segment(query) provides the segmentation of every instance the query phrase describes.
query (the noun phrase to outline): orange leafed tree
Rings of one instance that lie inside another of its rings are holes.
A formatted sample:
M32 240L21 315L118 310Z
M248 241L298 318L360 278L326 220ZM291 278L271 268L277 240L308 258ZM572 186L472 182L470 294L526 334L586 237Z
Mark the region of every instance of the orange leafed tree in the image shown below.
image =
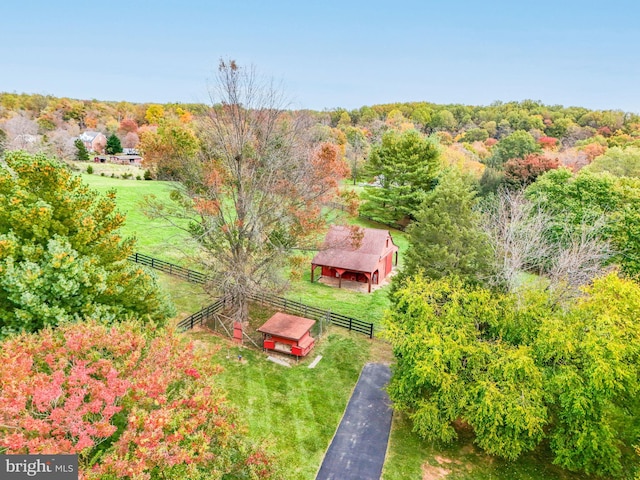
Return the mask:
M261 449L248 442L238 414L225 398L215 379L221 368L211 363L209 351L186 344L172 331L151 331L133 320L109 328L96 320L64 325L54 330L46 329L37 334L24 334L6 339L0 352L0 386L0 452L11 454L79 454L80 480L115 478L126 479L159 478L184 479L207 478L273 478L274 472L270 457Z
M233 317L243 323L248 318L247 301L250 293L262 291L277 291L284 286L283 269L293 252L315 245L324 222L322 207L337 195L339 182L347 175L348 170L338 146L328 143L313 145L305 133L306 117L284 110L285 100L282 91L269 80L261 78L253 68L241 67L232 60L220 62L216 87L211 93L213 104L206 122L199 130L202 158L183 164L180 180L182 187L172 196L176 200L173 210L149 201L148 210L152 215L187 217L189 232L207 254L203 262L206 269L217 281L214 288L233 299Z

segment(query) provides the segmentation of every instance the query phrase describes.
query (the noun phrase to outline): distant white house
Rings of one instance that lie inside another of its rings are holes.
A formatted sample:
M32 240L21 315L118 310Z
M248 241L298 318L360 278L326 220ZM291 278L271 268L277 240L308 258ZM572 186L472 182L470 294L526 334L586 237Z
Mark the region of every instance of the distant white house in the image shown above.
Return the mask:
M107 139L105 135L99 132L91 131L85 131L78 137L84 144L88 151L102 153L106 145Z

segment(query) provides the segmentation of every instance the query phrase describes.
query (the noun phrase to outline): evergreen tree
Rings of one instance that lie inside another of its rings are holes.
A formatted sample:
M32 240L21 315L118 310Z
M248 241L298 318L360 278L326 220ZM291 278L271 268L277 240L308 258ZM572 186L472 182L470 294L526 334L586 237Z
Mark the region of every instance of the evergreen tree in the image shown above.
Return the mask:
M74 144L77 149L76 155L76 159L79 161L88 161L89 159L89 153L86 147L81 139L75 139Z
M365 202L361 208L362 214L384 224L405 224L414 219L415 212L424 198L425 193L432 189L439 166L439 152L437 144L414 130L403 132L390 131L384 134L381 144L373 148L369 159L370 171L377 179L379 185L366 188L363 197Z
M122 146L119 138L115 134L111 134L107 140L105 151L106 153L111 155L116 154L122 152Z
M429 278L437 279L450 275L456 275L467 280L478 281L488 273L490 253L486 237L480 226L480 213L476 210L477 202L476 192L469 180L457 169L448 169L442 176L437 186L428 194L416 213L416 219L408 228L410 246L405 256L405 263L402 273L397 277L399 282L405 277L421 271Z
M10 333L23 331L32 332L67 321L79 321L90 317L108 323L131 316L162 321L173 314L173 309L160 289L155 277L127 260L135 248L135 239L121 237L120 229L126 218L116 210L115 195L113 191L103 196L92 190L62 164L41 155L31 155L22 151L8 151L0 165L0 337Z

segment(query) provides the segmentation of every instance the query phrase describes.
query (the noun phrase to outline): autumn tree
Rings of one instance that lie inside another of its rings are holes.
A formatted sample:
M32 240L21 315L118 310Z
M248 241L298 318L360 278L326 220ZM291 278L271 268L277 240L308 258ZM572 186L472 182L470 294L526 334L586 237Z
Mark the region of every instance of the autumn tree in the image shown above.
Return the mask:
M580 298L558 309L545 293L534 289L525 295L499 294L482 288L470 286L453 277L432 281L416 275L394 294L391 308L385 316L386 336L391 342L396 360L388 390L395 408L406 413L418 435L429 441L452 442L459 436L455 425L466 424L474 430L476 444L488 453L511 460L535 448L547 439L556 464L569 470L610 477L619 476L631 466L622 462L623 451L635 444L639 432L636 420L640 410L637 394L640 382L640 285L612 274L595 280Z
M123 239L119 231L125 219L116 209L114 191L102 196L88 188L78 176L73 176L65 166L41 155L30 155L23 152L8 152L0 166L0 335L21 331L36 331L48 325L56 325L65 321L80 321L87 317L99 318L106 322L132 315L163 321L173 312L154 277L126 260L136 246L133 238Z
M111 155L123 152L122 151L122 146L119 138L114 134L113 134L108 137L106 144L105 153Z
M155 130L144 130L140 137L139 147L144 157L144 166L153 171L158 179L165 180L177 180L182 169L195 159L200 149L200 142L195 134L190 128L175 121L161 121L160 126Z
M395 131L384 133L381 144L373 146L369 159L370 173L376 178L376 186L367 186L363 196L364 202L361 208L361 213L377 221L387 224L405 224L415 218L415 214L426 193L434 187L434 181L440 166L438 145L414 129L400 133Z
M405 256L402 272L394 278L394 283L401 283L403 279L421 272L427 277L436 279L453 274L471 281L481 281L487 276L490 263L489 248L486 236L481 228L482 218L478 209L476 193L470 179L463 176L457 169L451 168L441 175L435 188L428 193L416 213L416 220L408 227L409 247Z
M246 431L237 412L225 398L216 380L221 368L210 361L215 350L187 344L173 331L151 330L140 322L129 321L111 326L92 320L81 324L66 324L57 329L48 328L38 333L15 336L3 342L0 357L3 367L0 372L0 451L9 454L78 454L80 479L106 479L169 478L178 480L236 478L273 478L275 471L269 455L246 439Z
M138 124L134 119L130 118L124 118L120 123L118 131L120 134L137 133L138 129Z
M625 176L629 177L640 178L640 147L629 146L625 148L617 147L613 147L603 152L593 160L591 164L584 168L588 171L596 173L607 172L619 177Z
M558 160L539 154L528 154L523 158L515 158L507 161L504 165L504 171L506 184L514 188L519 188L524 187L534 182L538 176L552 169L558 168L559 164Z
M181 174L181 189L172 195L176 201L173 211L150 201L149 214L160 216L177 215L189 218L189 231L205 252L202 261L207 271L216 281L213 287L233 300L233 317L240 322L248 320L248 297L252 292L277 289L283 286L282 270L292 252L301 247L310 247L316 243L318 230L323 226L322 206L334 196L340 181L349 172L336 145L325 143L313 147L303 142L300 119L296 114L284 111L283 93L269 81L262 79L253 68L241 67L233 61L220 60L216 88L212 92L213 106L201 131L203 159L186 165Z
M146 110L144 117L148 124L153 125L158 125L161 120L165 117L165 111L163 106L156 104L151 104Z

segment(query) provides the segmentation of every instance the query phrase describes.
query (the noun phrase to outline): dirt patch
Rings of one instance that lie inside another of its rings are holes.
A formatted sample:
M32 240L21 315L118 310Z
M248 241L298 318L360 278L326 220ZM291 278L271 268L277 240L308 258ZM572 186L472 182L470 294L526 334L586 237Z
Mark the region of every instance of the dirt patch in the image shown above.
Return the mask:
M437 462L442 465L443 464L448 464L453 463L453 460L449 459L450 458L442 457L437 455L434 457Z
M381 363L387 365L391 365L395 360L392 349L391 345L388 343L379 339L375 339L370 342L370 357L372 362Z
M442 467L435 466L428 464L422 464L422 480L437 480L445 478L451 471Z

